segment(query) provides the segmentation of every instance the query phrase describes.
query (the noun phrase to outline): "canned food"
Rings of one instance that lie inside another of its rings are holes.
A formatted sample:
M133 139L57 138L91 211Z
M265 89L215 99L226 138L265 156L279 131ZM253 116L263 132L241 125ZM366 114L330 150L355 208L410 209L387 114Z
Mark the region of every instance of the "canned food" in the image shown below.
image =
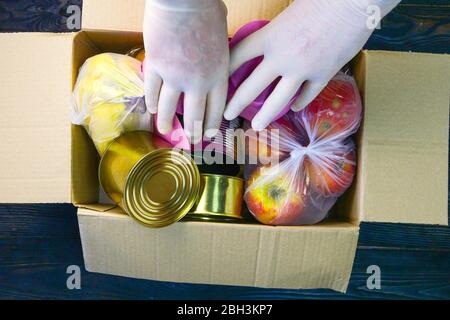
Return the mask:
M194 208L188 214L185 219L194 220L221 222L235 222L242 219L242 203L244 187L244 183L243 179L235 177L221 175L207 174L201 174L201 190L199 198Z
M107 195L126 212L137 221L149 227L163 227L178 221L185 216L195 204L200 192L200 174L196 165L190 156L181 150L174 149L166 142L154 134L144 131L133 131L119 137L110 144L101 159L99 167L99 177L100 183Z

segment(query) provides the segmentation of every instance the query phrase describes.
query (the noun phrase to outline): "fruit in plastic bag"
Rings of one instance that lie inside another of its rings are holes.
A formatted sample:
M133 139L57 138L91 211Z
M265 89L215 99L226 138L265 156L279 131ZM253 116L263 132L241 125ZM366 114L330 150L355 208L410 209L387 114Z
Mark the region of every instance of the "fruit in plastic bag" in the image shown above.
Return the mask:
M254 164L258 159L261 164L265 164L274 158L279 159L285 159L289 154L289 150L285 150L277 144L278 136L269 131L265 131L258 132L253 130L249 121L245 121L243 125L244 132L246 132L246 136L248 140L245 145L246 163L249 164ZM285 130L295 130L290 121L290 120L285 117L278 120L278 125L282 125Z
M338 152L331 151L326 159L322 159L322 161L315 161L312 157L305 160L305 165L310 181L311 186L324 195L329 196L338 196L345 192L350 186L353 180L355 174L356 166L355 151L351 148L346 151L339 150Z
M359 124L362 112L361 103L358 91L354 81L350 81L349 76L341 73L332 79L315 100L314 99L300 115L304 115L308 120L302 123L306 130L308 130L312 139L318 139L326 137L336 139L340 139L344 136L349 136Z
M279 137L278 148L286 156L271 164L260 164L256 166L246 165L246 171L247 185L244 197L248 208L255 218L264 224L277 225L304 225L318 223L327 217L328 213L339 197L351 186L356 170L356 158L355 147L350 137L358 128L362 115L362 107L360 98L353 78L344 74L338 74L315 100L311 104L298 113L290 112L269 126L267 130L270 132L276 129ZM271 144L267 147L274 149Z
M292 191L289 179L290 179L289 173L285 174L281 173L277 173L275 179L270 179L266 182L262 181L266 175L274 174L274 172L270 172L270 168L260 167L255 170L247 183L248 186L255 186L246 194L246 201L248 209L252 212L259 221L265 224L277 223L277 218L282 218L286 221L301 215L306 207L302 193L298 190ZM282 206L283 215L278 215ZM253 182L260 181L254 185Z
M152 131L152 116L146 109L144 101L143 76L140 62L132 57L111 53L104 53L89 58L80 69L72 97L72 123L84 126L88 132L101 156L111 141L127 131L141 130Z

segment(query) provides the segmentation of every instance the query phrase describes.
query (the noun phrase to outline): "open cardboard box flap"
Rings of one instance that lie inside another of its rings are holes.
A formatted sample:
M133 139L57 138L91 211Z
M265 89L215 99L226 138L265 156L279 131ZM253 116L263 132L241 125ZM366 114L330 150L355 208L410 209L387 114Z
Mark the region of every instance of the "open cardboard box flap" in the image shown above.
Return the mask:
M450 56L444 55L376 51L365 51L363 61L356 66L355 72L364 100L364 121L360 133L357 186L359 212L362 221L422 223L448 225L448 160Z
M181 223L159 230L144 228L117 209L98 204L97 158L93 156L96 152L84 129L69 124L70 96L79 66L90 56L103 51L121 52L143 40L137 32L112 32L107 30L123 29L129 31L141 30L143 0L84 0L83 27L101 31L84 31L77 34L0 34L0 40L4 49L0 53L0 68L4 85L0 87L2 114L0 121L0 203L33 203L72 202L80 207L78 214L86 268L93 271L140 278L188 282L230 284L285 288L330 288L340 291L346 290L356 249L360 221L372 221L447 224L448 144L448 116L450 57L443 55L365 51L354 60L354 71L365 103L365 118L358 136L358 173L353 187L339 200L336 210L342 219L326 221L316 226L304 227L270 227L259 225L216 224L191 222ZM228 0L231 35L242 24L253 19L274 17L289 1L248 1Z
M0 203L71 203L71 128L68 105L72 88L72 65L71 60L73 40L73 34L21 33L5 33L0 35L1 48L0 55L0 66L2 81L0 88L0 103L1 107L0 128Z

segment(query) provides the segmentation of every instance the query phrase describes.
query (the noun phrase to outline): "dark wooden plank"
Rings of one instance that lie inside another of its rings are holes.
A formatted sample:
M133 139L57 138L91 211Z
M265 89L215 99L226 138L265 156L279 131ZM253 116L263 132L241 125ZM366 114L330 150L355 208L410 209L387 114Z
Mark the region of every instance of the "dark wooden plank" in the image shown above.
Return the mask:
M406 249L427 250L431 249L444 250L450 250L450 229L446 226L419 225L409 224L375 223L362 223L360 227L360 235L358 243L358 246L365 247L405 248Z
M398 7L383 20L381 25L381 29L375 31L365 47L371 49L401 51L430 52L435 53L446 53L450 52L450 6L406 5Z
M408 298L419 299L450 299L450 251L446 250L432 250L434 249L423 250L396 248L389 249L385 248L365 248L359 247L357 252L351 280L351 285L348 294L356 298L373 298L404 299ZM378 265L381 270L381 290L368 290L366 285L367 277L367 267L371 265Z
M418 5L435 6L449 6L450 4L448 0L402 0L400 4L400 6Z
M71 5L75 5L82 6L82 0L2 0L0 3L0 32L59 32L76 31L67 29L66 19L70 16L66 9Z
M70 204L39 204L37 205L1 205L0 210L0 239L15 237L39 237L43 238L54 237L58 238L75 237L79 237L78 227L74 228L77 224L76 212L76 208Z

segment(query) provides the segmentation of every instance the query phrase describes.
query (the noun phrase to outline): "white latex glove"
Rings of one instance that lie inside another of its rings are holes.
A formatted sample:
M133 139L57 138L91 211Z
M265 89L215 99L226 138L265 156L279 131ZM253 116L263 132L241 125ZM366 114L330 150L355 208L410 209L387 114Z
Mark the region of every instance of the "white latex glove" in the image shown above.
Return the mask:
M239 88L227 106L224 116L229 120L236 117L273 81L281 75L281 80L252 122L252 127L256 130L263 130L289 102L303 84L302 93L292 108L296 112L305 107L318 95L328 82L364 45L376 26L374 22L374 13L378 12L378 20L382 18L398 4L401 0L297 0L270 23L238 44L231 52L230 67L231 74L245 62L257 56L264 56L264 60L253 72Z
M196 141L202 137L202 129L209 136L213 136L220 124L225 105L228 85L229 55L227 32L226 9L221 0L147 0L146 4L144 24L144 40L146 52L146 57L144 69L145 77L145 93L146 103L151 113L157 113L157 126L159 131L164 134L170 132L180 94L184 92L184 126L186 134L192 139ZM194 131L194 123L199 130Z

